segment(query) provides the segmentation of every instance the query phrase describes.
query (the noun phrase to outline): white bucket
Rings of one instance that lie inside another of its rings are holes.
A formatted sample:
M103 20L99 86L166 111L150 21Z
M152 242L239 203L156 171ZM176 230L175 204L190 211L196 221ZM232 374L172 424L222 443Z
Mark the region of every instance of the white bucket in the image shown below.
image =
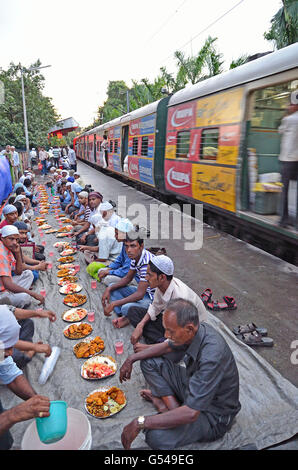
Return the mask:
M35 419L26 430L22 440L21 447L22 450L90 450L92 446L92 437L90 424L85 414L78 410L71 408L67 408L67 421L68 419L67 431L63 439L52 444L45 444L40 441L37 431Z

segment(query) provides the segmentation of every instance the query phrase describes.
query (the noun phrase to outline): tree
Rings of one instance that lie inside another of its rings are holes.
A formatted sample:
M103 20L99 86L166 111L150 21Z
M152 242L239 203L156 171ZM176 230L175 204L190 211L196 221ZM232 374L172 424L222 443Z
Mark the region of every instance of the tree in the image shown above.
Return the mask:
M247 55L243 55L238 58L233 60L232 61L229 67L229 69L233 69L237 67L246 63L248 58L248 56Z
M271 21L271 27L269 31L264 33L264 38L270 41L273 41L277 49L280 49L294 43L298 41L298 0L282 0L283 5L277 12L273 17Z
M53 126L60 117L54 107L50 98L44 96L42 92L44 87L44 78L39 70L29 71L31 67L40 67L41 62L38 60L28 68L24 68L24 86L26 101L28 128L29 145L34 147L47 145L47 133L49 128ZM0 107L0 146L4 146L7 144L14 145L18 148L25 148L24 122L21 83L20 76L20 66L11 63L7 71L0 71L0 79L4 85L4 103Z

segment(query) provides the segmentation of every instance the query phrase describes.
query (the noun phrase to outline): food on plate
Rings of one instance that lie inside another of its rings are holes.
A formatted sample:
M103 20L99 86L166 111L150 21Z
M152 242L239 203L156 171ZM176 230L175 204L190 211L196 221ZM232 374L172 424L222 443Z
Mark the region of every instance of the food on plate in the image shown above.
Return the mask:
M57 229L49 229L51 230L47 230L46 229L45 234L49 234L57 232Z
M63 320L68 322L72 322L76 321L76 322L80 321L86 317L87 315L87 310L82 308L74 308L66 311L62 314L62 318Z
M51 227L52 226L48 224L44 224L39 227L42 229L50 229Z
M67 242L56 242L53 246L56 248L61 249L61 248L63 249L70 248L70 244Z
M66 256L59 258L58 261L59 262L63 263L61 264L72 263L74 261L74 257L72 256Z
M69 230L68 231L67 227L60 227L62 228L58 229L58 233L68 232Z
M60 269L57 273L57 277L62 278L67 277L65 276L70 276L74 274L75 274L75 270L74 269L64 268L62 269Z
M62 232L64 233L59 233L55 236L58 238L61 238L70 236L72 234L70 233Z
M73 350L77 358L87 358L99 353L103 351L105 346L104 345L104 340L103 340L98 336L93 339L89 339L79 343L74 346Z
M58 281L58 285L61 286L63 286L69 283L75 283L79 280L78 279L76 276L66 275L66 276L62 278L62 279Z
M67 268L74 269L75 267L76 266L72 263L65 263L60 265L59 264L58 269L62 269Z
M71 247L69 248L67 248L60 253L62 257L63 256L69 256L73 254L77 253L77 250Z
M81 368L81 376L86 379L99 379L107 377L115 374L117 369L117 365L115 360L109 356L96 356L91 358L84 362Z
M75 324L71 325L65 329L64 330L64 334L67 338L72 339L79 339L84 337L90 334L93 330L92 326L86 323L78 323L80 324Z
M105 418L115 414L119 412L126 404L126 397L124 393L120 388L116 387L104 387L90 393L87 397L85 403L85 407L88 413L95 417L100 418Z
M68 294L80 292L82 290L82 286L78 285L80 284L72 283L67 283L67 284L62 286L59 290L60 293L63 294Z
M87 299L86 295L76 294L69 294L63 299L63 303L69 306L73 307L77 307L84 304L87 300Z

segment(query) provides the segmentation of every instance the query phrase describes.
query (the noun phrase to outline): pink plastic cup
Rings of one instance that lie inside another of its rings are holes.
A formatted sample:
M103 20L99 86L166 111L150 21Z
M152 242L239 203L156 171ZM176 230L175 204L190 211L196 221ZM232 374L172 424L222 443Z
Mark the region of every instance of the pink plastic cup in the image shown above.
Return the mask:
M78 273L80 270L80 265L76 264L74 267L75 272Z
M44 233L42 231L40 234L40 237L43 237L44 235Z
M52 251L50 251L49 254L50 257L53 257L54 256L54 252Z
M91 280L91 287L92 289L96 289L97 287L97 281L95 280Z
M48 263L47 265L47 269L52 269L53 265L52 263Z
M123 354L123 341L121 340L116 340L114 344L115 346L115 350L116 354L121 355L119 354Z
M42 243L42 246L46 247L44 246L46 246L46 242L44 240Z
M94 322L95 318L95 312L93 311L89 312L88 313L88 321L90 322Z
M40 292L40 293L44 298L46 295L46 290L45 289L41 289Z

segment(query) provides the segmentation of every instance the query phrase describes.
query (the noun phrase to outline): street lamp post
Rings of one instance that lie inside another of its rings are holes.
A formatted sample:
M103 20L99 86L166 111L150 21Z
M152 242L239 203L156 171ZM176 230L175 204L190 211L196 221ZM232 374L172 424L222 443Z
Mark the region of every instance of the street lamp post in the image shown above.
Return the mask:
M24 81L23 76L24 70L20 63L19 66L21 74L22 97L23 104L24 124L25 135L26 145L26 151L28 158L29 156L29 142L28 131L27 118L26 103L24 85ZM51 65L46 65L48 66L36 67L32 67L28 69L28 71L32 71L39 70L45 68L51 67Z

